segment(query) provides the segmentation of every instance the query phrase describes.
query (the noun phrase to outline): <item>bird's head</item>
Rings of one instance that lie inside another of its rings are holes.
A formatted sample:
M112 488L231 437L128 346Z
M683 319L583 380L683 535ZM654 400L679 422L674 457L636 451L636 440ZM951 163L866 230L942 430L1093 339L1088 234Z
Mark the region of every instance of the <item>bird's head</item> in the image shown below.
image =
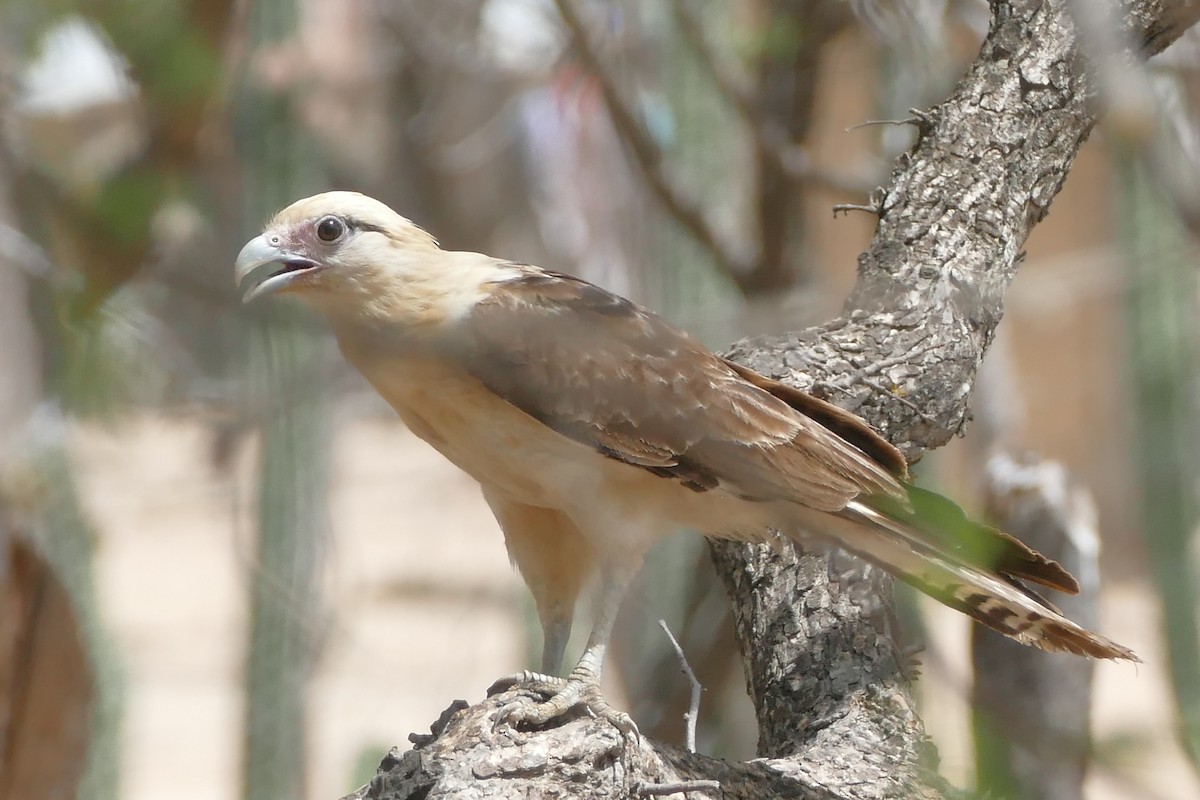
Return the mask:
M432 236L379 201L357 193L340 191L320 194L296 202L279 212L263 232L245 244L234 263L236 284L247 287L243 297L244 302L269 294L293 293L324 312L336 313L340 309L353 308L358 312L394 313L395 309L383 307L406 301L437 303L437 288L428 284L443 253ZM424 301L417 301L421 294L427 295Z

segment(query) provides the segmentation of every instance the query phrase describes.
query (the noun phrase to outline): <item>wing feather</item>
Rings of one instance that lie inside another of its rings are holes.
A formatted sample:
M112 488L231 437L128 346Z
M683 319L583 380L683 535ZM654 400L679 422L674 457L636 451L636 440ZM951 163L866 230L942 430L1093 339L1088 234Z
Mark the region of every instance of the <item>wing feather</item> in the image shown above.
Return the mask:
M612 458L673 478L698 491L721 487L750 500L789 500L823 510L838 510L861 493L906 496L895 476L898 454L863 423L853 428L862 443L875 436L873 451L856 446L826 425L832 420L849 430L845 412L826 411L814 417L747 378L748 370L732 367L684 332L626 300L579 279L524 266L519 278L499 282L462 322L459 359L491 391L553 429Z

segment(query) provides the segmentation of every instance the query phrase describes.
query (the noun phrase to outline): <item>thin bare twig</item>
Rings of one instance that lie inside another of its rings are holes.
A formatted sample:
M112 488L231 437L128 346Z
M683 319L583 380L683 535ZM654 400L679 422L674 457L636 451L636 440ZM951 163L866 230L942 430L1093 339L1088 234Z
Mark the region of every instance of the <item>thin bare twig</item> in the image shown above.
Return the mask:
M689 680L690 688L689 710L684 714L685 728L685 745L688 752L696 753L696 730L702 686L696 677L681 647L667 625L661 618L658 622L668 638L676 653L683 671Z
M874 216L880 216L880 207L869 204L835 204L832 208L835 218L839 212L846 213L850 211L860 211L868 213Z
M597 79L615 129L628 148L652 191L673 218L703 247L712 255L718 266L724 270L740 288L753 270L756 257L744 243L738 243L721 233L708 217L703 206L687 193L667 170L660 150L619 87L615 77L600 57L598 48L575 0L555 0L561 16L574 39L577 51L586 67Z
M850 126L845 129L845 132L851 132L868 127L879 126L906 126L910 125L920 127L923 123L921 119L914 117L899 119L878 119L866 120Z

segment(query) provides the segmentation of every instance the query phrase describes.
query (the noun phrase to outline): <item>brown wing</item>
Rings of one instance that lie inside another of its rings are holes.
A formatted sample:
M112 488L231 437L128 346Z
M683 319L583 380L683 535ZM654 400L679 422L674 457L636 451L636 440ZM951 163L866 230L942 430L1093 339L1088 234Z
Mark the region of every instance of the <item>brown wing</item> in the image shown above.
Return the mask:
M745 378L687 334L628 301L577 278L528 267L521 278L498 283L462 322L460 359L477 379L498 395L551 428L610 457L680 481L698 491L720 487L752 500L784 499L828 511L837 510L861 494L905 495L894 474L895 460L874 458L807 414Z
M839 407L815 397L801 390L767 377L749 368L728 359L722 359L723 363L742 378L777 397L793 408L809 417L866 453L902 480L907 480L907 461L901 451L881 436L863 419Z

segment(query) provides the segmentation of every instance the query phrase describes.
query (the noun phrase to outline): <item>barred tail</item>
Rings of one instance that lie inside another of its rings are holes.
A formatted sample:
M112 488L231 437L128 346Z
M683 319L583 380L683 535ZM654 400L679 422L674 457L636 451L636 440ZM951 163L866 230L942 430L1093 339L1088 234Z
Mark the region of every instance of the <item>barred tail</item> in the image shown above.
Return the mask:
M1061 566L1000 531L968 521L956 534L940 520L924 521L916 511L891 507L890 503L871 498L851 502L839 513L824 516L821 526L835 544L880 566L944 604L1017 641L1052 652L1065 652L1096 658L1140 660L1132 651L1067 619L1057 608L1021 582L1021 577L1070 592L1078 590L1075 581ZM931 502L958 510L951 502L917 489L919 505Z

